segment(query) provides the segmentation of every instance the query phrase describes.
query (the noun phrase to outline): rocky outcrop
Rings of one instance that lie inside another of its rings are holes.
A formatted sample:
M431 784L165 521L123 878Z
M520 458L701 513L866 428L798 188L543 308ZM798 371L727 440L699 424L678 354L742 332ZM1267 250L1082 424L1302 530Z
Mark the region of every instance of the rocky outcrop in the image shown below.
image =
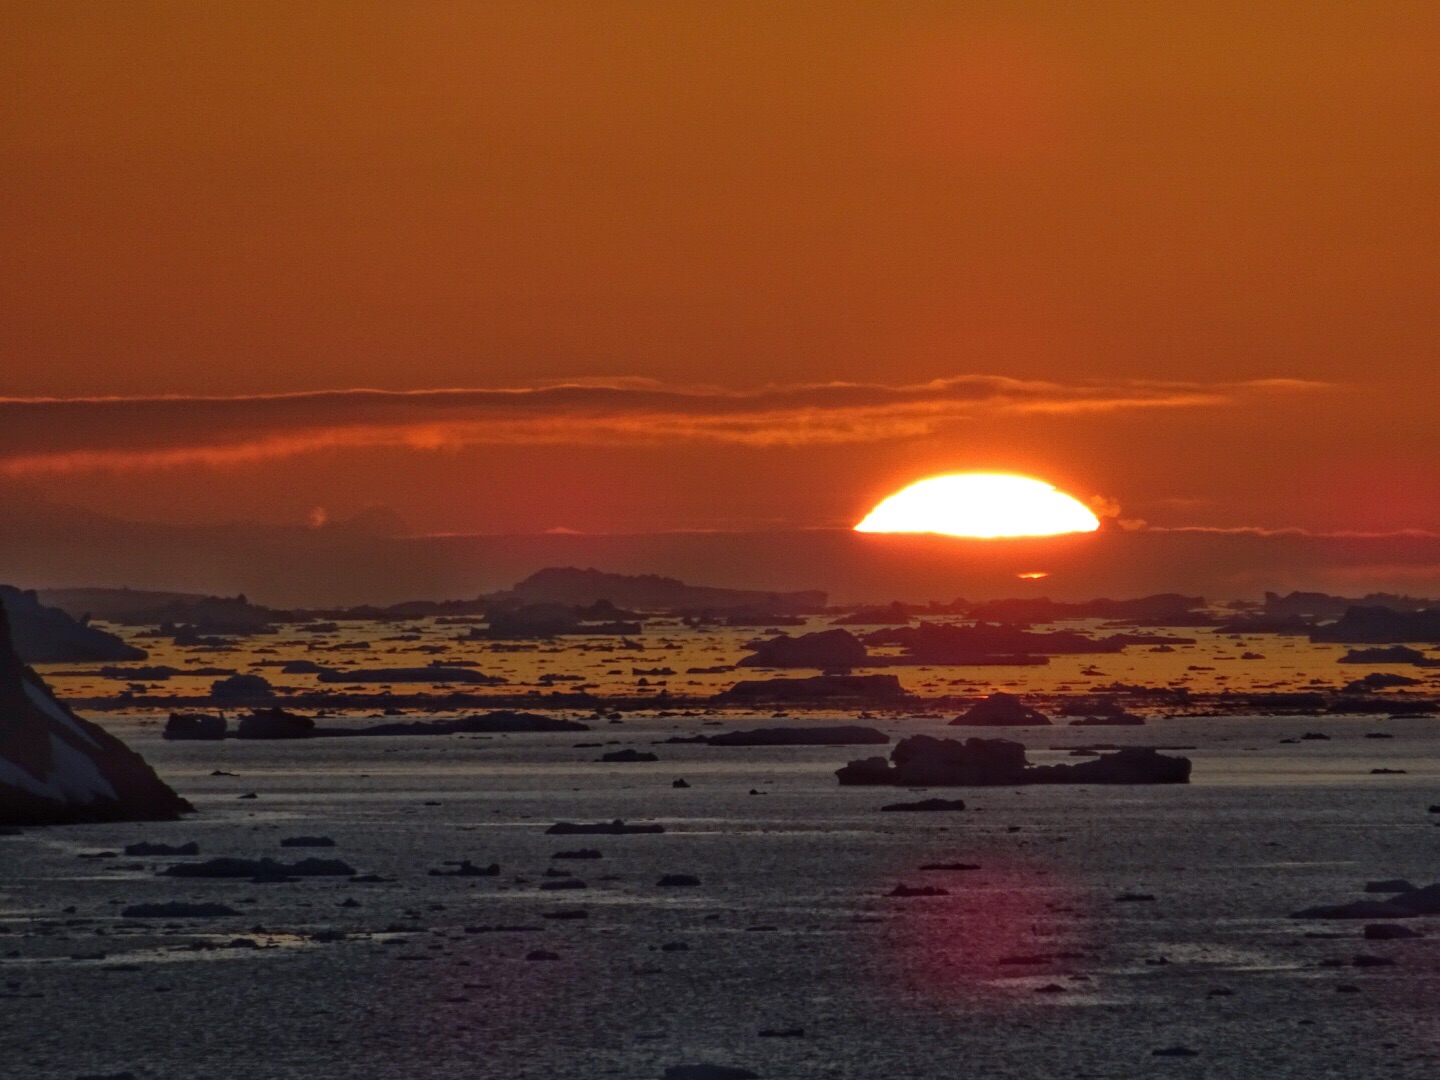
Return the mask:
M253 674L238 674L213 682L211 688L211 695L215 700L229 703L240 702L259 702L271 700L275 697L273 688L267 679L262 676Z
M1071 726L1143 726L1147 722L1143 716L1124 711L1116 713L1103 713L1098 715L1079 717L1070 721Z
M188 842L183 844L175 845L142 841L125 846L123 850L124 855L138 857L174 856L194 856L199 854L200 850L197 842Z
M886 804L880 807L881 812L953 812L965 810L967 804L962 800L949 800L937 798L932 798L911 802Z
M358 729L327 728L318 730L316 734L325 737L358 736L433 735L465 733L501 734L563 732L582 732L590 730L590 726L582 722L541 714L503 710L452 719L425 721L386 723Z
M898 898L931 897L940 897L950 895L949 890L939 886L911 886L901 881L886 896Z
M44 682L20 660L12 645L8 620L0 615L0 825L34 825L139 820L172 820L193 808L160 780L144 759L99 726L82 719L56 699Z
M1308 636L1316 624L1313 619L1299 615L1281 616L1253 615L1243 615L1225 621L1215 629L1217 633L1248 635L1270 634L1288 636Z
M762 701L782 702L843 701L890 702L904 699L909 696L897 676L873 674L869 675L822 675L805 678L781 678L743 681L713 697L715 701L748 703Z
M518 733L583 732L591 729L586 723L542 714L504 710L453 718L422 721L396 721L360 727L319 727L311 717L279 708L254 710L241 720L233 733L227 731L224 719L200 714L172 714L164 733L166 739L220 739L228 737L250 740L272 740L306 738L390 737L465 734L507 734Z
M276 623L292 621L289 613L251 604L243 594L232 597L221 597L124 589L58 589L43 594L48 601L77 616L89 612L108 621L129 626L158 625L185 626L200 634L248 635L268 631Z
M488 613L488 626L474 628L469 636L476 638L503 640L546 639L559 635L573 633L581 626L581 619L570 607L555 603L536 603L514 607L494 608Z
M759 1074L744 1068L706 1063L671 1066L665 1070L662 1080L759 1080Z
M500 867L498 863L493 863L482 866L475 864L470 859L446 861L445 865L453 869L432 869L427 873L432 877L491 877L498 876L500 872Z
M125 907L121 912L122 917L127 919L148 918L178 919L183 918L210 918L240 916L241 912L224 904L214 903L191 903L176 901L177 902L144 903Z
M644 622L641 613L618 607L609 599L601 599L591 604L577 606L574 610L576 615L585 622L603 623Z
M1408 664L1421 667L1431 667L1440 666L1440 657L1429 656L1415 649L1399 645L1389 647L1381 647L1350 650L1337 661L1346 664Z
M1280 715L1301 714L1315 714L1326 706L1329 701L1324 693L1300 691L1288 692L1281 691L1245 694L1239 696L1246 706L1259 711L1261 715L1274 714Z
M315 733L314 719L278 708L254 711L240 720L235 735L237 739L262 740L311 738Z
M1120 600L1101 598L1080 602L1060 602L1045 598L1002 599L967 606L967 613L973 618L1011 624L1052 622L1064 619L1090 619L1125 620L1142 625L1161 626L1178 626L1201 625L1214 621L1204 612L1205 602L1203 597L1167 593Z
M870 659L866 647L850 631L835 629L804 634L793 638L783 634L758 642L752 654L740 660L737 666L776 668L847 668L867 665Z
M213 715L176 712L170 714L162 735L165 740L213 741L225 739L228 725L224 714Z
M1291 913L1290 918L1299 919L1311 919L1362 920L1415 917L1416 913L1389 901L1354 901L1354 902L1330 905L1317 905Z
M1440 609L1400 610L1384 606L1357 606L1349 607L1337 621L1316 627L1310 635L1312 641L1369 644L1401 643L1405 642L1440 643Z
M639 751L632 748L626 748L605 753L597 760L601 762L616 763L644 763L655 762L659 760L658 756L651 752Z
M42 603L59 608L80 619L87 614L106 621L123 625L157 624L165 619L148 617L151 611L163 604L193 601L203 599L199 594L118 588L81 588L40 589L37 594Z
M315 672L319 683L372 684L419 683L457 683L492 686L504 684L506 680L499 677L487 675L471 668L436 665L422 667L404 667L343 670L321 667Z
M331 670L313 661L305 660L290 660L269 662L278 665L281 674L319 674L324 671Z
M906 651L902 663L912 664L965 665L1044 663L1049 656L1059 655L1119 653L1127 643L1119 638L1096 639L1077 631L1034 632L1007 625L976 624L972 625L922 622L916 626L876 631L865 636L865 645L898 645Z
M890 760L878 757L854 761L836 771L841 785L948 786L985 786L1035 784L1155 784L1188 782L1192 765L1188 758L1165 756L1150 748L1126 748L1075 764L1031 765L1022 744L1006 740L973 738L962 741L918 735L905 738L893 749Z
M1059 714L1064 717L1071 717L1070 724L1078 726L1140 726L1146 723L1145 717L1126 710L1115 695L1107 695L1076 697L1063 702L1059 708Z
M848 764L836 772L842 784L921 786L971 786L1021 783L1028 764L1024 745L1007 740L971 738L963 742L916 734L901 740L892 751L890 762L878 757Z
M710 611L759 610L787 613L817 612L824 609L827 597L823 592L809 591L781 593L690 585L676 579L652 575L629 575L571 567L553 567L540 570L517 584L511 590L487 597L493 603L550 603L575 606L593 604L604 599L628 608L646 611Z
M0 584L0 617L8 616L11 645L21 661L27 663L122 661L144 660L149 656L146 651L130 645L114 634L95 628L57 608L41 605L35 593Z
M1375 893L1394 894L1415 892L1417 886L1405 879L1384 879L1365 882L1364 891L1368 893Z
M832 620L833 625L842 626L849 625L900 626L907 625L914 620L914 616L907 606L896 600L887 606L869 607L862 607L851 613Z
M1404 891L1399 891L1384 901L1362 900L1339 904L1313 906L1293 913L1289 917L1297 919L1335 919L1340 920L1363 919L1396 919L1440 915L1440 882L1418 888L1412 886ZM1401 881L1384 883L1389 885L1410 883Z
M713 746L820 746L886 744L890 742L889 736L874 728L858 725L817 725L808 727L778 727L729 732L712 736L706 741Z
M190 675L194 676L210 674L230 675L235 673L234 669L212 668L195 670L178 668L168 665L150 665L128 666L107 665L99 669L99 677L128 682L154 682L167 681L178 675Z
M1372 672L1361 678L1347 684L1341 689L1344 694L1358 694L1369 693L1395 687L1419 685L1422 680L1394 673Z
M803 626L807 622L806 617L797 615L787 615L765 610L731 612L719 618L709 613L683 616L689 625L703 625L717 621L724 625L735 627L759 627L774 628L782 626Z
M1432 716L1440 711L1440 703L1432 699L1405 696L1395 697L1343 695L1330 705L1328 711L1335 714L1407 716Z
M641 834L659 834L665 832L664 825L657 824L631 825L620 819L609 822L587 823L557 822L546 830L547 835L618 835Z
M1049 726L1052 722L1046 715L1026 705L1016 696L1002 691L996 691L950 722L950 726Z
M1425 936L1423 932L1415 930L1397 924L1382 923L1366 925L1363 929L1362 935L1365 940L1400 940L1420 938Z
M1384 607L1405 611L1414 611L1436 606L1434 601L1402 595L1383 593L1372 593L1358 599L1316 592L1295 591L1283 596L1267 591L1264 595L1263 612L1271 616L1298 616L1327 619L1341 617L1350 607Z
M267 880L297 877L352 876L358 872L350 865L340 860L309 858L292 863L283 863L266 857L257 860L229 857L220 857L197 863L175 864L160 872L161 876L180 878L243 878Z
M1165 755L1150 747L1123 747L1118 750L1081 763L1032 766L1025 774L1026 783L1096 784L1165 784L1188 783L1192 768L1190 758Z

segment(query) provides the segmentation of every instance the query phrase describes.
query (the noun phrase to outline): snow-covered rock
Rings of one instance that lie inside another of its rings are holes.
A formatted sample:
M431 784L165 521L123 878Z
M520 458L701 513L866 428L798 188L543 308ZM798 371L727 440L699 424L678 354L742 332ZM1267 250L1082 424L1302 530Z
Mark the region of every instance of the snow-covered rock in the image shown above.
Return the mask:
M20 658L13 647L8 619L0 615L0 825L33 825L104 821L173 819L193 808L162 782L144 759L102 728L82 719L56 699L44 682Z

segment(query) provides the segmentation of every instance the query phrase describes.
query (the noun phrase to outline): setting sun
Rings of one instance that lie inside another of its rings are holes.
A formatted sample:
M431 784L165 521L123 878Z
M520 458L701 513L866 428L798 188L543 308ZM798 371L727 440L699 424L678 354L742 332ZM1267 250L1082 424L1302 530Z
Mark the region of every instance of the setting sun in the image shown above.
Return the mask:
M881 501L854 529L860 532L895 533L930 533L977 538L1040 536L1096 531L1100 525L1097 516L1080 501L1037 479L1007 474L967 473L936 476L913 484Z

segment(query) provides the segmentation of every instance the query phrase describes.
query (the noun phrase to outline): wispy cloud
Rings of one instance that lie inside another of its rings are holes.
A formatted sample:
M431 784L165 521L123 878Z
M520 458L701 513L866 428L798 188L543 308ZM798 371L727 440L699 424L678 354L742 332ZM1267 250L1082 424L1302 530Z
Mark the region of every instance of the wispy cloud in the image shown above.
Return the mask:
M562 383L511 389L447 389L412 391L356 389L272 395L49 398L0 398L0 473L14 476L60 472L234 465L348 448L433 451L483 445L660 445L690 442L785 446L883 441L927 435L959 421L994 413L1064 415L1159 409L1218 407L1261 396L1314 392L1327 384L1281 379L1211 384L1149 381L1066 384L976 374L911 385L842 382L772 386L750 391L672 386L634 378Z
M1319 530L1298 526L1265 527L1259 526L1166 526L1154 525L1142 520L1119 520L1118 525L1127 531L1137 532L1268 538L1291 538L1353 540L1440 540L1440 532L1426 529L1408 528L1389 530Z

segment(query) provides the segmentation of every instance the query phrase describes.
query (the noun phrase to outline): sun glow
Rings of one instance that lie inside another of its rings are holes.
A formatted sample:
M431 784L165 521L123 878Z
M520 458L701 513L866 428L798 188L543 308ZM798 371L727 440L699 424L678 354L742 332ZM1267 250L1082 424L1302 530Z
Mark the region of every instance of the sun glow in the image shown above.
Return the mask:
M1100 520L1083 503L1040 480L1010 474L966 473L933 477L911 485L881 501L854 529L861 532L894 533L930 533L977 538L1043 536L1096 531Z

